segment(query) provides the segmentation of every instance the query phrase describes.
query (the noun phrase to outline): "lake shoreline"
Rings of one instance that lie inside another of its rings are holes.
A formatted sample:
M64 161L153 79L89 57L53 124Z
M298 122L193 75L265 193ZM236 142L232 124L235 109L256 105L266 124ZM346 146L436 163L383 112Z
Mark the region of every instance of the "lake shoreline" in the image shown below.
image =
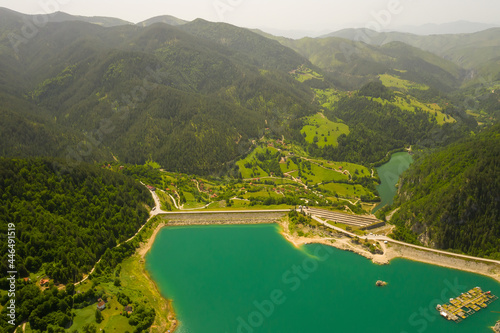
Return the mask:
M492 278L500 283L500 265L484 263L450 256L416 249L397 244L386 244L379 242L383 250L383 254L374 254L364 249L361 245L353 244L350 237L342 236L330 238L318 237L299 237L291 235L288 231L288 223L284 220L280 224L282 229L281 234L285 239L297 247L308 244L321 244L337 248L338 249L355 253L364 257L379 265L389 265L392 259L400 258L434 265L469 272L486 276Z
M424 263L469 272L489 277L500 283L500 265L482 263L424 251L396 244L388 244L380 243L384 253L375 255L364 249L361 245L353 244L350 238L340 234L335 234L335 237L327 238L318 236L312 237L299 237L290 234L288 230L288 219L284 216L279 222L274 219L264 220L258 223L241 220L237 221L218 221L215 223L195 221L188 222L186 221L174 223L160 223L156 228L150 238L137 250L139 255L143 260L143 272L154 285L158 293L161 294L156 283L150 276L146 268L144 258L151 249L154 242L159 231L165 227L184 226L232 225L277 224L280 228L279 232L283 238L298 248L304 245L311 244L320 244L355 253L379 265L388 265L394 258L400 258ZM168 320L174 324L170 329L170 332L175 332L180 325L173 306L173 301L162 296L168 304L169 313Z
M168 313L167 320L173 324L168 329L166 326L164 332L168 332L172 333L176 331L180 324L179 320L177 318L173 304L173 300L167 298L162 295L158 286L154 280L150 275L146 268L145 262L145 258L147 254L151 249L153 245L160 230L166 226L166 223L162 223L164 222L158 224L149 239L138 248L136 253L140 257L142 262L141 266L143 274L146 278L153 286L155 293L159 294L161 298L163 298L167 305Z

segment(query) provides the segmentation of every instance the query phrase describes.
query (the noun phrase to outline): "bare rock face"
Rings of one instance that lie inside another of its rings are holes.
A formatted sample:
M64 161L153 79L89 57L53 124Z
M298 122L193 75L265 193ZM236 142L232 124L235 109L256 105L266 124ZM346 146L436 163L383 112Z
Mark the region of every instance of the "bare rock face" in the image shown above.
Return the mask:
M387 284L387 282L379 280L376 282L376 286L381 287L386 286Z
M493 331L497 333L500 333L500 322L499 320L493 328Z

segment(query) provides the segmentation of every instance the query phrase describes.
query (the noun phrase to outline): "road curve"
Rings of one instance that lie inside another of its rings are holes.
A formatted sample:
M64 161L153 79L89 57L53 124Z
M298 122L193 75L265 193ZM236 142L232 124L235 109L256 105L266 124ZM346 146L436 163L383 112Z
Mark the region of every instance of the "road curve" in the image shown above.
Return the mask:
M377 241L385 241L421 250L455 257L465 259L497 264L500 265L500 261L491 259L482 258L449 252L416 245L395 240L385 236L360 236L342 229L334 226L326 222L315 216L310 216L315 220L324 225L330 228L350 236L353 237L357 237L364 240L365 239ZM183 211L165 212L160 209L160 201L156 194L152 191L150 191L154 198L156 205L155 209L151 213L151 215L167 215L190 214L227 214L250 213L285 213L290 211L290 209L259 210L236 210L198 211Z
M391 238L384 236L360 236L337 227L333 226L317 217L312 216L313 219L326 226L340 232L352 237L357 237L364 240L385 241L392 243L430 252L451 256L464 259L468 259L478 261L489 263L492 263L500 265L500 261L484 258L482 258L454 253L430 248L407 243L395 240Z

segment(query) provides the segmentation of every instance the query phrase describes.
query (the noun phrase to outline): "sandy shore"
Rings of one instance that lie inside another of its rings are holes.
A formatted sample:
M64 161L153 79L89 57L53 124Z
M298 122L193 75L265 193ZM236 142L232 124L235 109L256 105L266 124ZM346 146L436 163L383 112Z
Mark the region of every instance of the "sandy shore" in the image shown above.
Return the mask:
M142 261L142 267L143 273L150 283L152 288L157 292L157 294L161 295L158 287L155 282L150 276L147 271L144 264L144 259L146 255L150 250L155 240L158 233L167 224L163 223L159 223L146 243L144 243L138 248L136 253L138 254ZM166 308L168 312L167 320L172 324L167 330L167 323L163 322L160 323L160 326L152 326L153 329L158 329L162 332L168 332L172 333L175 332L179 325L171 299L165 299L166 303Z
M155 240L158 233L158 232L167 224L163 223L158 224L158 225L149 239L148 242L143 244L137 251L138 254L143 258L145 258L145 255L148 253L152 246Z
M389 264L392 259L397 258L403 258L444 267L461 270L483 275L490 277L500 282L500 265L489 263L485 263L472 260L468 260L446 255L416 249L393 243L386 244L379 242L384 254L372 254L360 245L353 244L350 238L339 235L339 237L326 238L317 236L313 237L301 237L293 236L288 233L288 224L284 220L281 224L283 229L282 234L286 239L298 247L305 244L317 243L326 245L356 253L372 261L373 263L382 265Z

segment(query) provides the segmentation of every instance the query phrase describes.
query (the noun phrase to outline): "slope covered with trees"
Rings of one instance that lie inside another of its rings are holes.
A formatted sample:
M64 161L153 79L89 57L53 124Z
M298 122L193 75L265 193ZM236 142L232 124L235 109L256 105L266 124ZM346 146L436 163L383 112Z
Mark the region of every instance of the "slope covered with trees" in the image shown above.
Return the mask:
M25 20L31 18L8 11L0 11L2 18L0 25L0 68L6 76L0 76L0 87L11 103L0 111L3 119L13 113L27 122L26 131L17 131L13 122L2 123L2 133L10 133L9 140L1 140L0 149L4 155L24 157L44 155L63 157L70 155L68 151L76 151L79 159L91 161L109 160L112 154L126 162L142 164L151 157L167 169L197 173L211 173L226 169L227 164L248 150L251 140L261 136L267 123L274 123L280 132L275 134L290 137L299 134L300 126L295 126L293 121L318 110L309 102L314 98L310 89L289 77L288 71L308 61L290 49L247 30L223 24L208 23L200 20L184 25L182 29L161 23L143 27L126 25L109 28L83 22L50 22L32 39L18 44L16 53L8 36L19 35ZM41 151L38 155L33 141L25 140L26 132L33 132L32 122L37 124L35 132L49 132L45 141L56 141L56 149ZM29 109L37 110L36 115L29 114Z
M500 125L496 126L473 137L428 155L421 156L403 176L399 190L399 198L395 204L401 207L392 220L398 228L394 231L395 238L407 241L418 241L428 246L465 253L472 255L500 259L500 167L499 163L500 149Z
M433 115L418 108L413 111L404 110L397 106L389 103L394 97L394 93L380 82L371 82L364 86L356 93L350 96L341 97L337 102L323 113L332 121L341 120L350 127L349 135L342 134L337 140L338 146L327 145L321 149L314 144L309 147L309 153L336 161L345 161L363 164L379 162L385 158L390 151L416 145L420 147L442 147L468 135L476 126L475 122L467 116L459 118L460 114L456 111L457 123L449 123L442 125L438 125Z
M16 266L20 276L25 277L30 273L45 272L50 278L62 283L79 281L84 273L88 273L98 259L103 255L106 250L131 237L145 222L149 215L146 205L154 205L149 191L139 183L123 175L86 164L71 165L61 161L46 159L31 159L25 160L0 158L0 214L1 226L5 234L9 223L15 224L16 234ZM7 242L2 242L0 250L2 255L0 276L4 277L8 269L8 255Z

